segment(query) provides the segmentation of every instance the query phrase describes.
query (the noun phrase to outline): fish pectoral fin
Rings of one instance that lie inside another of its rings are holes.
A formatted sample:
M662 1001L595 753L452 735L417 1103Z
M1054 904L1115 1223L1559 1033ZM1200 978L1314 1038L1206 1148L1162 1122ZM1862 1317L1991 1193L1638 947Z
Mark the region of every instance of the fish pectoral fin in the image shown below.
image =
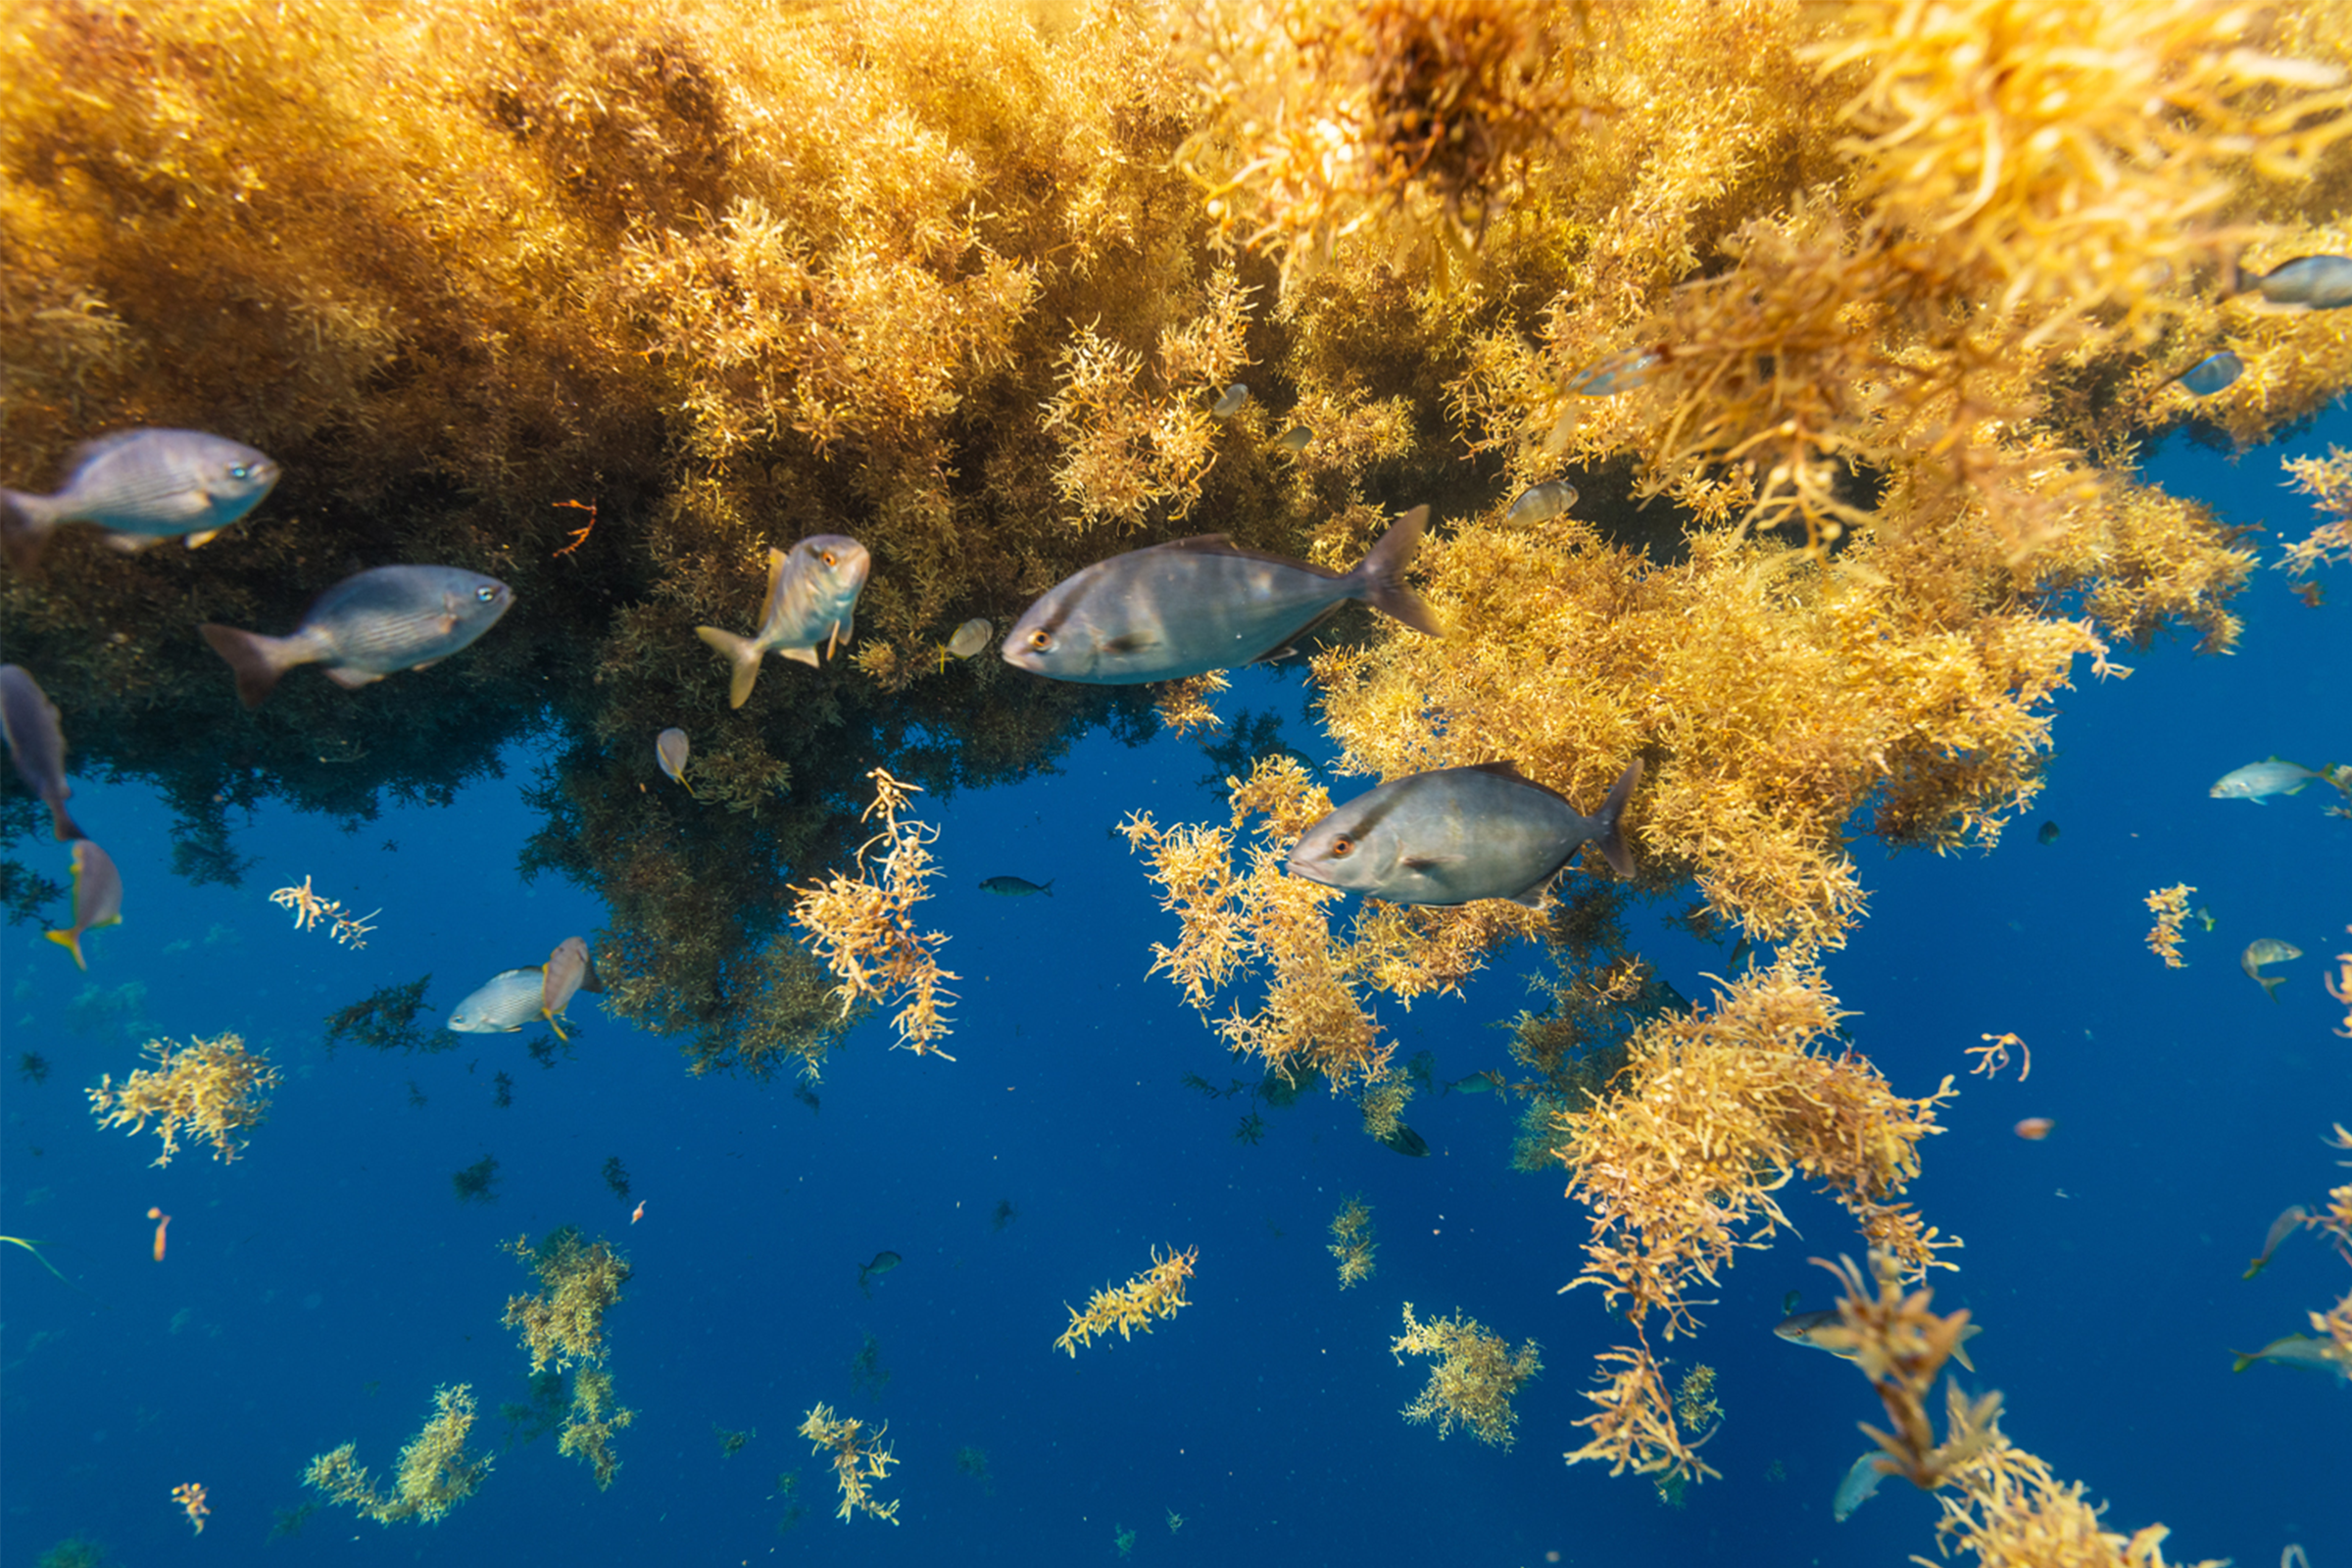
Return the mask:
M431 668L441 661L437 659L429 660L408 666L414 670L423 670Z
M782 658L802 662L811 667L819 667L821 662L818 655L813 647L774 650Z
M1424 871L1458 863L1460 857L1445 857L1424 856L1406 858L1400 862L1404 868L1415 871Z
M1545 883L1510 896L1508 901L1528 908L1539 908L1543 906L1545 890L1549 883Z
M1128 655L1157 646L1158 639L1146 633L1128 632L1102 644L1102 650L1107 654Z
M185 537L185 547L191 550L199 548L217 538L222 530L213 529L192 533Z
M345 689L355 689L380 680L382 676L374 672L362 670L347 666L336 665L327 667L324 672L328 678Z
M160 541L157 536L105 530L102 535L108 545L119 552L126 554L133 554L146 550Z

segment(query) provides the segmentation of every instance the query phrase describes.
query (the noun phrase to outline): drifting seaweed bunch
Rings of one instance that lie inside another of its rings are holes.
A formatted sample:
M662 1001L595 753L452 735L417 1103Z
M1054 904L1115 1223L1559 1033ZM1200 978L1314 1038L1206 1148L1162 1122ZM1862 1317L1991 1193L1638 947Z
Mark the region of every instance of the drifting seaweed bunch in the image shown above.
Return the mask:
M1663 1373L1644 1340L1636 1346L1614 1348L1596 1353L1596 1387L1583 1391L1583 1396L1599 1408L1573 1424L1591 1431L1586 1443L1563 1455L1567 1463L1606 1461L1613 1477L1629 1469L1650 1478L1664 1495L1678 1494L1683 1487L1721 1474L1699 1458L1696 1449L1709 1434L1693 1438L1677 1425L1677 1401L1669 1392Z
M2149 950L2161 957L2168 968L2186 967L2186 961L2180 955L2181 928L2189 913L2187 899L2196 890L2192 885L2179 884L2152 892L2144 900L2146 906L2157 918L2144 940Z
M384 987L327 1016L324 1039L329 1053L339 1044L352 1040L383 1052L398 1048L405 1053L419 1050L431 1053L455 1049L463 1040L449 1031L428 1031L417 1026L416 1017L423 1007L423 995L432 977L429 972L410 982Z
M179 1151L181 1133L214 1146L216 1159L232 1162L243 1150L248 1130L264 1122L270 1102L267 1093L279 1082L280 1072L260 1054L246 1051L240 1035L229 1033L208 1040L198 1037L183 1049L167 1039L154 1039L141 1049L154 1065L133 1070L118 1090L108 1073L88 1095L100 1128L123 1126L135 1137L153 1119L164 1149L153 1165L166 1167Z
M609 1489L620 1465L611 1446L612 1434L632 1424L637 1412L618 1405L612 1395L612 1375L599 1366L582 1365L573 1371L570 1408L560 1435L559 1452L590 1463L599 1492Z
M2328 515L2307 535L2285 545L2278 566L2299 581L2326 564L2352 564L2352 454L2331 446L2328 459L2290 459L2283 461L2292 488L2311 498L2313 508Z
M1457 1423L1484 1443L1509 1449L1515 1439L1516 1411L1509 1401L1521 1384L1541 1372L1540 1347L1531 1339L1513 1354L1506 1341L1461 1313L1421 1324L1408 1301L1402 1308L1406 1333L1392 1342L1392 1352L1401 1366L1404 1352L1440 1357L1419 1396L1402 1413L1409 1422L1437 1420L1442 1441Z
M1072 1322L1054 1344L1074 1358L1079 1348L1115 1327L1125 1341L1136 1331L1151 1332L1153 1318L1172 1319L1181 1308L1191 1304L1184 1297L1186 1282L1192 1277L1198 1247L1179 1252L1172 1250L1163 1259L1155 1246L1152 1250L1152 1266L1120 1286L1096 1290L1085 1312L1069 1308Z
M887 1431L887 1423L869 1437L862 1436L862 1422L856 1418L835 1419L829 1406L820 1402L808 1414L799 1431L819 1454L830 1447L842 1499L836 1517L848 1523L860 1511L896 1525L899 1500L882 1503L870 1494L870 1483L886 1478L896 1457L880 1441Z
M958 977L939 967L935 950L947 940L944 932L921 933L910 919L914 906L929 896L928 882L939 873L928 849L938 830L920 821L901 821L901 814L918 789L876 767L868 773L876 794L861 821L881 813L884 830L858 848L855 857L857 878L833 871L824 883L797 889L793 915L817 955L840 982L835 991L844 1016L860 1001L899 1002L893 1021L901 1047L956 1059L937 1045L951 1030L944 1013L956 998L943 983ZM865 858L877 844L889 847L870 874Z
M435 1412L400 1454L391 1494L385 1495L368 1470L355 1462L356 1444L348 1444L312 1459L304 1472L304 1483L326 1494L329 1503L350 1503L364 1516L386 1526L402 1521L438 1522L457 1504L472 1494L494 1464L490 1454L469 1460L464 1447L476 1411L469 1384L435 1390Z
M1338 1279L1343 1291L1369 1279L1375 1271L1374 1254L1378 1248L1369 1207L1358 1194L1348 1198L1330 1223L1330 1233L1333 1239L1326 1250L1338 1261Z
M526 1235L503 1247L538 1276L540 1287L536 1294L509 1298L503 1326L519 1329L535 1375L551 1364L562 1370L577 1362L601 1367L606 1354L602 1334L603 1316L620 1298L621 1287L631 1276L630 1264L603 1238L585 1245L576 1227L564 1226L554 1231L534 1249Z

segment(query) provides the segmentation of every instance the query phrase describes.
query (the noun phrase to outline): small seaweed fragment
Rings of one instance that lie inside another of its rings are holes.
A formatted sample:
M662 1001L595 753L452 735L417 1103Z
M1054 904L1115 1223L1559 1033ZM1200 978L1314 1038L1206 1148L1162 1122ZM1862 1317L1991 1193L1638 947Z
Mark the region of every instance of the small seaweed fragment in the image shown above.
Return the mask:
M559 1438L559 1453L582 1459L591 1465L598 1490L608 1490L621 1464L612 1450L612 1434L634 1423L636 1411L618 1405L613 1398L612 1374L600 1367L582 1365L572 1374L572 1398L567 1418Z
M938 1044L952 1027L944 1015L956 998L943 983L958 977L939 967L936 953L946 934L919 932L910 919L914 906L929 896L928 884L938 873L929 852L938 830L923 822L900 819L917 787L875 767L868 774L876 795L859 820L882 816L882 831L862 844L853 857L856 878L834 870L824 882L795 889L794 921L807 932L809 945L839 982L834 991L845 1018L859 1002L896 1000L900 1007L893 1019L900 1045L920 1054L935 1054L954 1060ZM878 844L889 846L870 875L865 859Z
M26 1052L20 1054L19 1067L20 1076L36 1086L45 1084L49 1073L49 1065L46 1058L35 1053Z
M498 1162L494 1156L485 1154L480 1160L452 1174L451 1181L457 1200L463 1203L468 1202L487 1203L495 1202Z
M500 1070L494 1075L493 1086L493 1103L496 1108L510 1108L513 1102L514 1080L506 1071Z
M631 1194L630 1180L620 1157L616 1154L608 1157L601 1169L601 1175L607 1186L620 1202L627 1203Z
M1370 1278L1375 1271L1374 1255L1378 1247L1371 1219L1371 1210L1358 1194L1349 1197L1329 1224L1333 1241L1326 1249L1338 1261L1338 1276L1341 1289L1346 1290Z
M1457 1314L1421 1324L1407 1301L1402 1308L1406 1334L1393 1341L1392 1351L1401 1366L1404 1352L1440 1357L1421 1395L1402 1412L1409 1422L1438 1421L1441 1441L1458 1423L1486 1444L1510 1448L1515 1439L1516 1412L1509 1400L1520 1385L1541 1372L1540 1347L1531 1339L1514 1354L1506 1342L1474 1320Z
M757 1436L757 1429L737 1430L726 1429L713 1423L713 1432L718 1437L722 1458L733 1458Z
M426 1031L416 1024L431 976L429 972L410 982L381 988L368 996L326 1016L324 1042L330 1054L341 1043L357 1043L381 1051L424 1052L428 1054L451 1050L463 1043L461 1037L446 1031Z
M1078 1348L1115 1327L1126 1340L1137 1330L1150 1332L1152 1319L1170 1319L1189 1302L1183 1294L1198 1254L1198 1247L1179 1252L1171 1250L1164 1259L1156 1248L1152 1250L1152 1266L1120 1286L1095 1292L1085 1312L1069 1308L1072 1321L1054 1344L1075 1358Z
M870 1483L886 1478L896 1456L880 1441L887 1431L887 1423L869 1437L862 1435L863 1423L856 1418L835 1419L829 1406L820 1402L808 1412L798 1433L811 1443L813 1451L833 1450L832 1460L842 1499L836 1517L849 1523L860 1510L896 1526L899 1501L882 1503L871 1494Z
M2147 908L2156 915L2156 922L2144 938L2149 950L2161 957L2169 968L2186 967L2186 961L2180 955L2180 944L2182 926L2189 913L2187 899L2196 889L2191 885L2177 884L2169 888L2152 891L2144 900Z

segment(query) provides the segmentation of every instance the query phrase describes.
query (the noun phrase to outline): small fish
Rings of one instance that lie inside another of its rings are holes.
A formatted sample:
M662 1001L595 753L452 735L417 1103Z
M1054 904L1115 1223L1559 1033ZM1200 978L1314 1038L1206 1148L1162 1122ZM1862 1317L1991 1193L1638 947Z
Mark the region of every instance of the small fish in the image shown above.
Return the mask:
M161 1263L166 1259L168 1231L172 1216L161 1210L159 1206L151 1206L147 1213L147 1218L158 1222L153 1241L153 1257L156 1262Z
M2244 368L2243 361L2234 352L2223 350L2209 356L2173 378L2194 396L2205 397L2222 391L2238 379Z
M1275 444L1282 449L1294 454L1302 452L1313 440L1313 432L1306 424L1298 423L1287 428L1277 439Z
M751 695L763 656L771 651L814 667L821 663L815 647L822 642L830 654L853 638L855 607L871 568L868 551L857 540L839 535L817 535L800 539L788 553L770 549L768 585L757 634L749 639L713 626L697 626L697 636L731 662L730 708L740 709Z
M66 749L60 713L28 671L15 664L0 666L0 725L17 770L28 788L49 807L56 840L67 841L84 837L64 806L73 793L64 776Z
M2332 310L2352 306L2352 258L2325 255L2292 259L2252 281L2249 286L2271 304L2305 311Z
M2210 788L2209 797L2216 799L2240 799L2259 804L2269 796L2279 794L2294 795L2315 779L2333 782L2328 770L2313 770L2273 756L2266 760L2241 766L2225 775Z
M2036 833L2037 842L2044 846L2052 845L2059 841L2061 834L2060 826L2053 820L2045 820Z
M1473 1073L1462 1079L1452 1081L1446 1085L1445 1093L1459 1092L1470 1094L1499 1093L1503 1086L1502 1074L1489 1070Z
M2057 1123L2053 1118L2039 1117L2030 1117L2017 1122L2013 1129L2015 1136L2028 1141L2043 1141L2054 1129Z
M570 1002L581 990L599 994L604 990L584 939L575 936L566 939L556 948L542 970L542 992L540 1015L561 1039L569 1040L560 1021Z
M1218 418L1228 418L1238 414L1249 401L1250 391L1245 383L1237 382L1226 387L1213 404L1210 411L1212 416Z
M959 625L946 645L948 654L959 660L967 660L982 652L992 640L994 633L993 621L986 617L974 617Z
M1564 481L1550 481L1531 486L1520 493L1507 508L1503 521L1513 524L1530 524L1543 522L1566 514L1579 498L1578 489Z
M635 1224L643 1219L647 1200L640 1200L635 1206L630 1217L630 1223Z
M1426 1157L1430 1152L1426 1141L1414 1130L1399 1121L1393 1131L1379 1140L1392 1151L1410 1157Z
M529 966L502 971L463 1000L449 1016L446 1027L455 1033L515 1032L540 1015L544 1005L545 978L543 966Z
M1856 1458L1839 1483L1833 1496L1833 1519L1841 1523L1874 1494L1887 1474L1879 1467L1884 1450L1875 1449Z
M32 566L54 528L78 521L98 525L111 546L130 553L170 537L184 536L189 549L201 546L251 512L281 476L278 466L263 453L226 438L199 431L143 427L104 435L76 449L69 480L56 494L43 497L0 488L0 547L21 570Z
M691 749L689 738L683 729L672 727L659 733L656 743L657 763L662 773L685 789L691 798L698 798L684 775Z
M860 1290L870 1295L868 1281L870 1276L887 1274L900 1266L904 1260L900 1254L887 1250L878 1252L870 1263L858 1267L858 1283Z
M1000 875L987 878L979 885L982 891L1003 897L1023 898L1042 894L1050 896L1054 878L1043 884L1035 884L1017 876Z
M1560 795L1522 776L1509 761L1435 770L1394 780L1334 809L1302 834L1288 858L1289 871L1312 881L1404 905L1456 906L1483 899L1505 898L1532 907L1587 843L1594 843L1619 876L1632 877L1635 863L1619 829L1622 812L1643 770L1639 758L1626 768L1595 816L1583 816Z
M79 942L84 933L94 928L120 923L123 885L113 860L99 846L85 838L74 840L72 855L73 884L73 924L70 929L47 931L46 938L68 949L79 968L86 970L87 966Z
M2280 1212L2271 1224L2261 1253L2251 1260L2241 1279L2251 1280L2258 1276L2269 1264L2277 1249L2287 1237L2304 1224L2309 1215L2302 1205L2291 1205Z
M304 663L321 663L329 680L352 690L403 670L426 668L470 645L497 623L514 602L509 586L493 578L458 567L403 564L367 569L328 588L307 609L295 633L275 638L209 622L198 628L205 641L231 666L242 703L258 709L287 670Z
M1002 644L1005 662L1048 678L1085 684L1140 684L1181 679L1275 657L1347 600L1360 600L1421 632L1439 636L1439 624L1421 597L1400 580L1429 519L1426 505L1400 516L1353 569L1345 574L1234 546L1226 535L1201 536L1129 552L1084 568L1050 590L1026 610Z
M1826 1332L1842 1326L1839 1309L1831 1309L1789 1314L1773 1329L1776 1336L1790 1343L1824 1350L1842 1359L1854 1360L1857 1354L1851 1347L1827 1341ZM1965 1348L1966 1343L1982 1332L1981 1326L1972 1322L1963 1326L1952 1355L1965 1369L1973 1373L1976 1369Z
M2305 1334L2295 1333L2277 1339L2255 1352L2234 1352L2233 1372L2241 1373L2258 1359L2327 1373L2342 1380L2352 1377L2352 1370L2342 1349L2331 1340L2317 1339Z
M1574 396L1607 397L1631 390L1647 382L1661 356L1653 349L1630 349L1602 358L1569 383L1568 391Z
M2201 922L2204 931L2210 932L2215 928L2216 918L2206 906L2198 906L2192 911L2193 916Z
M1802 1298L1802 1291L1792 1290L1785 1294L1782 1305L1784 1318L1794 1315Z
M2283 983L2284 976L2267 977L2260 972L2263 966L2273 963L2288 961L2302 956L2302 950L2278 939L2261 938L2250 943L2241 954L2241 970L2262 987L2276 1004L2278 1000L2278 987Z

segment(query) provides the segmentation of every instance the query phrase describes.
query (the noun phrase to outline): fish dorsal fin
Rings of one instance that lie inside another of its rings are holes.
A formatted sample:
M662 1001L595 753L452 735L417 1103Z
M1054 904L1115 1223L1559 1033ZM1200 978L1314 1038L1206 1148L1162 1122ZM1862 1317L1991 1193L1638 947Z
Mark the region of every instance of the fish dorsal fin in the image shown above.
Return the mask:
M1205 535L1192 536L1167 542L1157 547L1162 550L1222 554L1234 553L1236 549L1229 534L1218 533Z
M143 429L133 428L106 433L79 444L74 449L69 461L69 468L74 471L116 449L139 438L146 433Z
M1228 534L1211 534L1179 539L1150 548L1156 551L1177 552L1258 562L1313 577L1339 581L1342 574L1314 564L1283 556L1236 545Z
M1507 760L1499 760L1470 765L1471 769L1519 782L1533 784L1518 768L1514 761Z

